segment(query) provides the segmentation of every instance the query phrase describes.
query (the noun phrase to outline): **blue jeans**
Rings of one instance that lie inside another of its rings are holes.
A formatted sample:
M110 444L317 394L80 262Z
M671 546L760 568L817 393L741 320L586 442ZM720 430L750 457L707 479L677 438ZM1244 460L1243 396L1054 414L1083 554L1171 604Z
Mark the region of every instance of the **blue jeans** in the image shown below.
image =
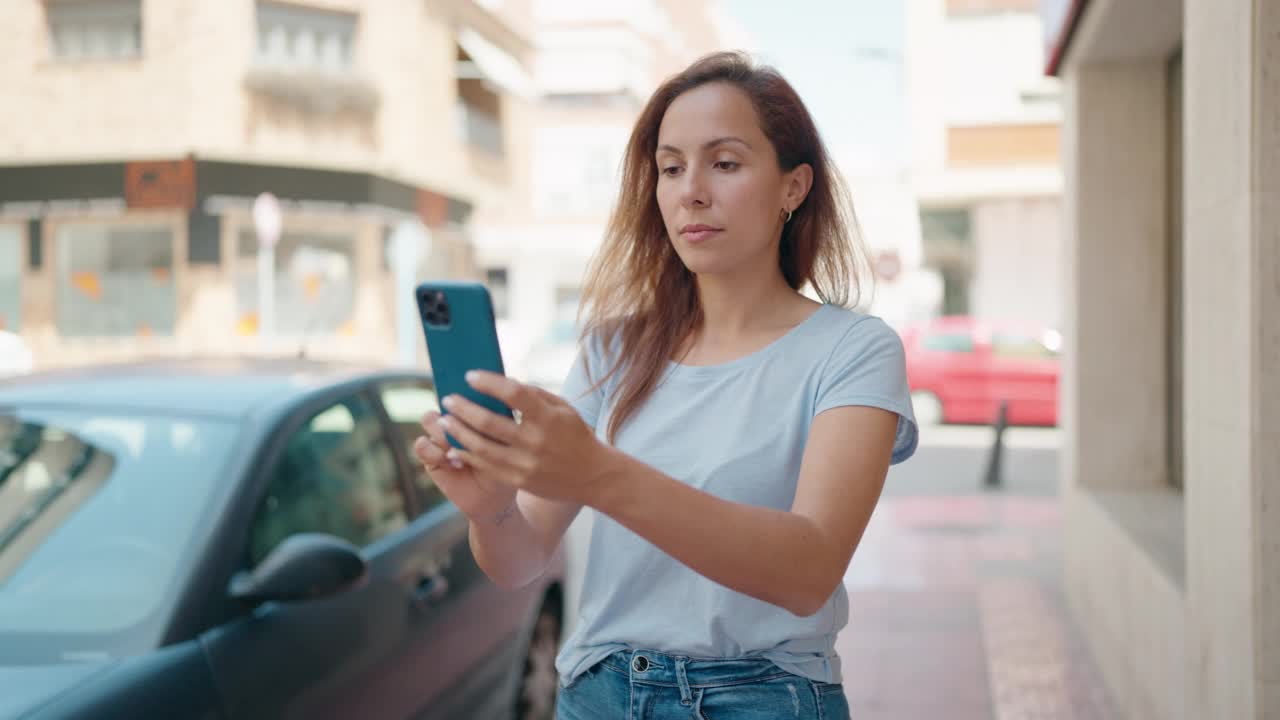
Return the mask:
M849 710L842 685L816 682L787 672L767 660L756 658L732 659L704 659L676 656L644 650L616 652L560 689L556 720L777 720L789 718L800 720L848 720Z

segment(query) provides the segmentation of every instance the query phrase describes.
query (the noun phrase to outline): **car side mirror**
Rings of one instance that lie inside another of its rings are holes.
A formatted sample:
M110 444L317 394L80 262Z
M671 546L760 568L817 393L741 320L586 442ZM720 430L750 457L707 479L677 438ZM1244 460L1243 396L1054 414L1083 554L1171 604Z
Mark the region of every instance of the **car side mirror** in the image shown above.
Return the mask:
M270 601L288 602L314 599L338 594L365 581L367 577L367 566L358 549L350 543L333 535L314 533L303 533L288 537L273 549L264 560L251 570L238 571L231 579L229 593L231 597L254 605Z

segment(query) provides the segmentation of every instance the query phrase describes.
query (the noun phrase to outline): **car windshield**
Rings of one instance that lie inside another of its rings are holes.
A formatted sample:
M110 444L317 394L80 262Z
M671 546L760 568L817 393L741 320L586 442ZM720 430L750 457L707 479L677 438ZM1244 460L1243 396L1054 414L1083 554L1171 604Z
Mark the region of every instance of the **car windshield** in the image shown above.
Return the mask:
M210 499L237 432L230 421L86 410L0 408L0 664L103 659L134 650L154 633L183 562L189 559L193 532L207 519Z

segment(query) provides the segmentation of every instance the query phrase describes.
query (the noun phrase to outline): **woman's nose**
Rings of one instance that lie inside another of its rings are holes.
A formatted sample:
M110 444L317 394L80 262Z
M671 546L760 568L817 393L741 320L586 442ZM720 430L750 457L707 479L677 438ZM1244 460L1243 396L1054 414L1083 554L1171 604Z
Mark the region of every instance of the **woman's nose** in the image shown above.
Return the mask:
M710 195L702 173L691 170L685 173L685 185L682 192L682 202L687 207L705 207L710 205Z

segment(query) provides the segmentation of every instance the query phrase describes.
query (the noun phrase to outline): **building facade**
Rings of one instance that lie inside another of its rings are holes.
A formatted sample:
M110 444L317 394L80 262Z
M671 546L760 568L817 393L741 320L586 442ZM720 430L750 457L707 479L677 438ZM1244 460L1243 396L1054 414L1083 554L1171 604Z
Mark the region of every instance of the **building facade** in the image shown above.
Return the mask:
M9 38L0 52L0 83L5 89L4 131L0 133L0 324L27 339L39 368L153 354L270 352L387 360L395 353L395 293L388 242L392 229L407 221L428 227L432 241L417 274L456 277L476 276L471 228L477 209L507 205L525 174L527 109L535 92L524 69L532 48L516 21L469 0L307 0L303 2L166 0L18 0L5 9ZM270 252L274 282L259 284L259 245L252 214L253 199L265 191L280 198L283 231Z
M1066 161L1065 332L1067 339L1062 386L1066 571L1069 598L1126 718L1261 720L1280 717L1280 366L1280 72L1280 4L1269 0L1057 0L1045 3L1050 71L1064 79L1067 100L1063 147Z
M508 371L547 386L557 385L569 368L576 346L574 320L587 263L600 244L619 186L621 162L636 116L658 84L697 57L720 48L721 31L728 21L712 0L531 0L528 6L536 52L533 61L535 79L542 93L530 116L530 152L527 204L496 217L480 215L475 232L477 260L498 301L499 326Z
M906 72L911 145L910 182L919 208L924 267L934 272L941 290L935 311L940 314L960 314L1057 326L1061 319L1060 251L1062 179L1058 147L1061 109L1059 84L1040 72L1042 25L1035 0L912 0L907 6Z

